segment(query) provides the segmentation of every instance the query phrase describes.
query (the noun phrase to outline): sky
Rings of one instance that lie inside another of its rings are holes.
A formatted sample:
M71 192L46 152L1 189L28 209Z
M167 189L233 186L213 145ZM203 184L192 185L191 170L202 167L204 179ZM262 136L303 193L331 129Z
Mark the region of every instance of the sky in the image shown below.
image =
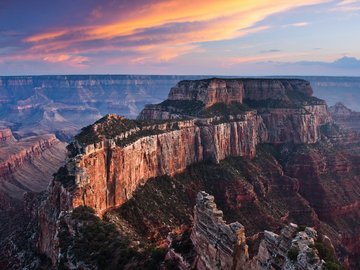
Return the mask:
M268 75L309 75L360 76L360 0L189 0L60 0L55 1L43 0L0 0L0 75L85 74L172 74L257 76Z

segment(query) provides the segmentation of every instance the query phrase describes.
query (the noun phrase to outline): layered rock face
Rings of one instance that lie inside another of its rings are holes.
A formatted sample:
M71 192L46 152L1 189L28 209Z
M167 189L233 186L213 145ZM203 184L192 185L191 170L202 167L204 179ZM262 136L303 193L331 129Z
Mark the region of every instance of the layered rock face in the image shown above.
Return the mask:
M241 80L234 80L208 79L210 80L188 81L182 81L178 83L175 87L171 88L168 98L170 100L185 100L189 101L194 100L200 101L204 103L205 107L209 107L215 104L221 102L227 104L233 102L237 102L242 103L243 98L244 94L244 86Z
M305 107L300 109L284 108L271 108L264 110L259 108L259 113L263 119L269 133L269 138L268 142L280 144L278 143L292 142L297 144L304 143L314 143L320 140L320 132L319 127L331 121L326 105L315 105L311 106L303 106Z
M203 102L207 108L217 103L223 103L228 104L232 102L237 102L242 103L243 99L258 100L288 100L286 93L289 91L298 91L308 96L312 96L313 92L309 82L302 80L296 80L290 79L286 80L282 79L223 79L213 78L213 79L190 81L180 81L175 87L171 88L168 98L170 100L195 100Z
M2 145L9 143L15 142L16 140L13 135L11 129L6 128L1 130L0 131L0 144L4 144Z
M258 114L263 120L269 134L268 142L275 143L284 143L288 142L299 143L315 143L320 139L319 126L332 121L325 102L312 96L313 92L309 82L302 80L280 79L221 79L213 78L213 79L194 81L181 81L176 87L172 88L169 94L168 101L156 105L146 106L139 116L140 120L154 120L179 119L185 117L195 118L204 113L215 104L243 104L247 105L252 109L256 109ZM184 103L178 103L183 101L194 102L200 102L205 107L196 113L188 109Z
M222 211L218 210L214 201L214 197L204 192L199 192L197 196L196 205L194 209L194 224L191 237L197 256L195 268L202 270L225 269L234 269L238 270L245 269L250 270L261 269L325 269L324 261L319 258L318 252L314 247L318 236L315 229L307 227L303 231L299 231L298 226L292 223L282 229L279 235L269 231L264 231L257 253L253 258L249 257L244 226L237 222L227 224L223 219L223 215Z
M317 213L320 219L330 225L334 230L327 233L344 246L350 258L350 266L354 269L359 267L360 246L357 240L360 236L359 224L360 216L360 204L359 193L360 179L359 175L360 169L359 146L358 139L351 143L343 144L337 142L338 151L331 147L332 151L325 151L330 148L326 145L322 145L316 149L299 149L288 162L286 168L287 174L297 178L301 183L299 193L308 200L311 206ZM341 232L340 234L335 232Z
M108 113L114 113L132 118L136 117L145 104L160 102L165 98L171 86L175 85L180 80L193 78L189 76L154 76L120 75L68 75L64 76L24 76L0 77L0 108L1 118L5 127L12 128L14 133L21 138L36 134L41 135L51 133L55 133L60 140L69 142L79 131L82 127L90 124Z
M196 203L194 210L194 224L191 237L193 243L198 257L195 268L200 270L213 269L237 269L237 266L243 265L249 259L248 248L246 243L245 230L244 226L237 222L227 224L223 219L223 215L222 211L218 210L214 201L214 197L204 192L200 192L197 196Z
M73 75L71 76L26 76L0 77L0 111L2 115L1 120L5 122L5 127L11 127L18 137L25 137L30 135L39 134L55 133L58 139L69 142L79 131L82 127L90 124L108 113L114 113L128 117L135 118L144 105L160 102L167 97L169 89L181 80L188 80L201 79L209 76L149 76L127 75ZM303 78L310 81L314 89L315 95L325 100L331 105L341 101L347 106L355 110L359 110L360 99L359 88L360 83L358 78L315 77ZM304 93L311 93L300 89L310 89L304 80L279 80L264 79L260 80L249 80L243 85L244 95L249 94L258 98L272 98L276 97L283 98L281 93L289 89L299 89ZM226 98L222 102L230 101L232 99ZM238 99L235 93L234 98Z
M341 103L336 103L335 105L330 107L329 110L333 119L334 119L336 123L345 128L357 131L360 131L360 112L356 112L351 110Z
M298 79L278 79L280 80L272 79L258 79L260 80L252 79L243 80L245 98L252 100L266 100L270 99L277 100L287 100L286 91L298 91L308 96L312 96L313 92L309 82L304 80Z
M17 141L13 137L10 130L6 130L1 133L3 138L0 149L0 188L6 195L17 199L21 199L24 192L29 191L39 192L45 190L52 177L52 174L56 172L59 167L64 164L66 155L65 144L57 140L54 135L45 135L37 137L31 137Z
M143 184L150 178L163 175L173 175L184 171L186 167L194 163L205 160L211 161L216 163L228 156L241 156L252 158L255 154L256 145L262 140L266 139L267 134L260 119L254 113L250 112L237 119L229 122L216 124L216 119L208 119L200 122L193 120L174 122L167 125L155 125L143 127L137 127L118 135L111 139L106 139L97 143L86 145L77 149L77 153L82 153L71 159L67 165L67 169L74 180L70 197L68 201L69 205L63 209L70 209L82 205L92 206L100 216L108 208L119 206L128 200L139 185ZM123 118L113 115L109 115L91 128L96 131L103 120L105 124L115 118L120 123ZM143 131L149 132L148 136L141 136ZM132 141L131 137L140 136ZM126 144L119 146L123 142L127 140Z
M319 140L318 127L330 120L322 100L313 105L306 103L298 108L269 109L258 113L252 109L230 111L230 114L222 114L212 117L192 117L188 120L171 121L156 123L137 121L132 121L113 115L109 115L83 130L76 138L70 149L70 158L66 166L60 171L51 185L49 198L40 211L42 230L40 249L56 262L56 248L50 248L56 244L52 243L56 230L56 216L63 211L71 210L81 205L91 206L100 217L108 209L120 206L131 198L137 187L146 183L148 179L163 175L173 175L182 172L190 165L197 162L207 160L217 163L229 156L241 156L251 159L256 155L256 147L258 143L265 142L283 143L287 142L304 143L313 143ZM217 104L241 104L245 86L250 88L259 85L260 80L225 80L213 79L202 81L190 82L186 81L178 84L169 94L173 101L187 102L195 100L201 102L205 113ZM304 95L311 94L307 82L295 80L268 80L259 86L266 92L270 87L287 102L299 102L286 93L290 91L299 94L301 103ZM57 211L52 210L55 203Z

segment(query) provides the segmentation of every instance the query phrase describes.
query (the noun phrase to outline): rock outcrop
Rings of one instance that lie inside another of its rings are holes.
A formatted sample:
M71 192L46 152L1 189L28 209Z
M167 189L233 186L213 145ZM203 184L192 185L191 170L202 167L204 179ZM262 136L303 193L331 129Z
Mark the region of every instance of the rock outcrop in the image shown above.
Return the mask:
M351 130L360 131L360 112L356 112L351 110L341 103L339 102L329 108L332 117L337 124L344 128L350 129Z
M292 142L297 144L306 143L316 143L321 139L319 127L331 121L326 105L314 105L312 106L305 106L302 108L279 108L259 109L258 111L264 121L264 122L269 134L268 142L277 144L281 143Z
M312 96L313 92L309 82L302 80L280 79L213 79L194 81L183 81L178 83L176 87L172 88L169 94L168 100L156 105L152 105L146 106L137 119L144 120L159 120L201 117L214 110L213 105L220 104L242 107L245 105L245 110L256 109L259 116L263 119L269 135L268 142L275 143L284 143L288 142L299 143L314 143L320 140L319 126L332 121L325 102ZM189 109L190 104L192 104L193 109Z
M222 211L218 210L214 201L214 197L204 192L200 192L197 196L196 205L194 209L194 224L191 237L195 249L197 253L197 257L195 261L195 268L201 270L227 269L242 270L291 269L303 269L316 270L325 269L325 264L319 257L318 251L315 247L315 242L318 238L317 232L312 228L306 227L302 232L297 225L291 223L282 229L279 235L269 231L264 231L262 239L259 246L257 255L252 258L249 257L244 226L238 222L227 224L223 219L223 215Z
M3 129L1 129L0 132L0 144L2 145L6 145L4 144L15 142L16 140L13 135L11 129L7 128Z
M204 103L206 108L218 103L223 103L228 104L232 102L236 102L243 103L243 99L256 100L274 100L291 101L287 94L289 92L299 92L304 95L310 96L314 93L309 82L303 80L285 79L223 79L214 78L210 79L202 80L183 81L179 82L175 87L171 88L168 98L170 100L185 100L189 101L194 100L200 101Z
M245 227L238 222L227 224L223 219L223 215L222 211L218 210L214 201L214 197L204 192L199 192L196 201L196 205L194 209L194 223L191 236L191 239L197 253L197 256L195 268L200 270L213 269L237 269L241 265L245 265L249 259L248 248L246 244Z
M183 100L190 101L195 100L200 101L204 103L205 107L209 107L217 103L223 103L228 104L232 102L237 102L242 103L244 95L244 86L242 81L234 79L223 80L219 79L217 80L211 79L206 80L190 81L182 81L178 83L175 87L171 88L168 98L170 100Z
M252 158L255 154L256 145L267 137L262 121L254 114L250 112L232 121L223 123L216 123L216 119L209 119L200 122L193 120L188 120L156 125L135 126L130 130L120 133L111 139L105 139L101 141L81 146L81 142L87 133L80 134L74 144L76 156L72 157L66 166L68 175L59 175L59 181L71 176L74 180L67 189L72 191L67 200L68 205L63 209L71 209L81 205L91 206L100 215L109 208L119 206L128 200L139 185L143 184L150 178L163 175L173 175L184 171L186 167L194 163L205 160L211 161L216 163L228 156L241 156ZM109 115L90 128L94 130L101 129L100 125L106 125L112 121L116 121L117 125L126 120L114 115Z
M301 93L307 96L311 96L313 93L312 87L311 87L309 82L301 79L246 79L243 80L245 96L245 99L256 100L278 100L289 101L289 97L287 96L287 92L292 92L296 91Z
M24 192L29 191L39 192L45 190L51 180L52 176L65 161L66 151L65 144L56 139L55 135L46 135L35 137L31 137L17 141L13 137L9 129L2 131L1 135L3 139L0 145L0 189L7 195L16 199L21 199Z

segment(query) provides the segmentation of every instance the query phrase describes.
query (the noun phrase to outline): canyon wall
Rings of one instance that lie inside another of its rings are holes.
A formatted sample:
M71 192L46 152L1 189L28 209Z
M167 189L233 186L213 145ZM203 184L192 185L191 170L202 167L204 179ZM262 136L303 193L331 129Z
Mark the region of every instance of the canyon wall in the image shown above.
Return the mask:
M200 117L190 111L190 116L186 105L173 103L170 101L194 101L201 102L204 106L203 110L198 111L198 114L209 111L212 105L221 103L233 106L236 104L248 106L247 110L256 110L258 115L262 118L269 133L268 142L275 143L284 143L288 142L299 143L316 143L320 138L319 127L331 121L331 117L325 102L312 96L313 92L309 82L298 79L226 79L212 78L212 79L192 81L182 81L172 88L168 97L168 101L155 105L146 106L140 114L138 120L160 120L179 119L184 117L191 118L195 118Z
M209 80L186 81L182 81L178 83L175 87L171 88L168 98L170 100L188 100L186 101L195 100L200 101L204 103L207 108L217 103L221 102L227 104L233 102L242 102L244 94L244 87L242 81L238 80L221 80L207 79Z
M129 75L61 75L57 76L18 76L0 77L0 107L1 123L4 127L11 128L16 136L22 138L35 135L42 135L50 133L56 134L58 139L69 142L83 127L92 123L108 113L114 113L131 118L136 117L145 104L160 102L165 98L170 88L182 79L201 78L190 76L163 76Z
M23 193L27 191L32 191L39 192L45 190L51 180L52 176L65 161L66 152L64 143L58 141L54 135L44 135L37 137L31 137L17 141L13 137L10 130L3 130L0 134L7 140L2 140L0 150L0 190L9 196L18 199L22 199Z
M15 142L16 140L13 135L11 129L7 128L3 129L1 129L0 132L0 145L6 145L4 144Z
M67 165L68 170L75 180L71 188L72 192L69 209L74 208L80 205L89 205L100 215L109 208L119 206L128 200L139 185L143 184L150 178L163 175L173 175L184 171L186 167L194 163L205 160L211 161L216 163L228 156L242 156L250 158L254 157L256 153L256 145L267 138L267 133L260 118L251 112L230 122L220 123L213 123L214 119L208 119L199 123L194 120L176 122L177 128L173 130L170 128L162 133L141 137L120 147L116 143L117 139L107 139L98 143L91 144L77 150L81 154L76 156ZM114 115L110 115L102 120L107 122L109 118L117 118L121 122L121 118ZM116 137L126 141L128 135L120 134ZM135 131L130 136L135 136L139 131Z
M341 103L339 103L339 102L329 108L332 117L337 124L342 127L348 129L356 131L360 131L360 112L356 112L351 110Z
M313 92L309 82L304 80L298 79L263 79L259 80L253 79L243 79L244 89L244 94L246 99L255 100L287 100L286 91L298 91L308 96L312 96Z
M170 100L195 100L203 102L207 108L217 103L223 103L228 104L232 102L237 102L242 103L243 99L258 100L288 100L286 93L289 91L298 91L307 96L311 96L313 92L309 82L299 79L229 79L213 78L211 79L201 80L183 81L179 82L175 87L171 88L168 98Z
M292 142L297 144L306 143L316 143L320 138L320 132L319 127L331 121L331 119L326 105L315 105L311 106L305 106L302 108L279 108L259 109L259 113L263 119L269 133L269 138L268 142L273 143L281 143Z
M134 119L146 104L154 104L166 99L169 89L180 81L206 78L210 76L156 76L134 75L64 75L62 76L22 76L0 77L0 103L1 125L12 129L17 138L37 134L55 133L60 140L71 142L72 137L77 134L82 127L90 124L108 113L114 113ZM359 111L360 97L359 87L360 83L358 78L332 77L309 77L305 79L311 82L315 95L326 100L330 106L340 101L351 109ZM284 96L280 93L292 89L299 89L304 93L310 93L309 84L300 78L296 80L290 80L285 81L268 79L264 79L257 81L251 79L243 86L244 96L262 98L278 98L282 101ZM235 94L232 98L226 98L222 101L240 100L241 97Z

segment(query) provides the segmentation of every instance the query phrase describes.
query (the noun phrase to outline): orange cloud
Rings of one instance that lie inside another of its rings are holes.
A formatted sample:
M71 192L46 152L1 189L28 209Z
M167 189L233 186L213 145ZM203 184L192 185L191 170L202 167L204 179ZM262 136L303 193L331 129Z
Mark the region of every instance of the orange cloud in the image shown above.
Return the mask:
M143 8L136 9L128 14L121 14L124 18L108 24L88 25L39 34L29 37L24 41L31 44L35 43L31 50L37 52L44 50L48 52L68 54L90 50L103 50L100 46L95 48L87 47L83 49L80 44L92 41L106 41L118 51L125 48L120 44L112 45L115 39L122 38L135 43L126 47L125 49L142 53L139 57L143 60L157 58L161 61L168 61L199 47L198 43L231 39L267 29L267 26L255 27L256 24L271 15L301 6L317 4L330 1L328 0L276 0L272 1L266 0L228 0L224 1L212 0L185 0L181 1L171 0L147 5ZM152 37L144 34L147 30L155 29L162 29L170 25L175 28L179 26L174 33L170 30L157 32ZM93 12L90 16L100 16L97 12ZM293 26L305 26L304 22ZM145 44L138 46L136 42Z
M43 58L44 61L55 63L66 62L73 64L77 64L81 65L87 62L88 62L88 58L81 56L74 56L66 54L61 54L59 55L49 55Z
M247 0L241 1L237 0L217 1L219 0L185 1L177 1L173 0L151 5L146 11L135 12L127 19L121 20L117 23L68 29L61 31L52 32L35 35L26 39L27 42L37 42L43 40L56 38L74 31L83 30L85 35L84 39L110 39L116 37L132 34L140 29L158 27L167 23L201 22L212 21L216 19L219 24L214 31L218 36L210 36L208 40L236 37L236 30L243 28L247 28L251 26L270 15L296 7L316 4L324 2L328 2L328 0L296 0L290 1L278 0L274 1L262 0ZM227 25L227 29L222 27Z
M67 30L61 30L63 31L59 31L44 33L40 34L29 37L24 40L26 42L27 42L31 43L36 42L53 39L62 36L68 32Z

